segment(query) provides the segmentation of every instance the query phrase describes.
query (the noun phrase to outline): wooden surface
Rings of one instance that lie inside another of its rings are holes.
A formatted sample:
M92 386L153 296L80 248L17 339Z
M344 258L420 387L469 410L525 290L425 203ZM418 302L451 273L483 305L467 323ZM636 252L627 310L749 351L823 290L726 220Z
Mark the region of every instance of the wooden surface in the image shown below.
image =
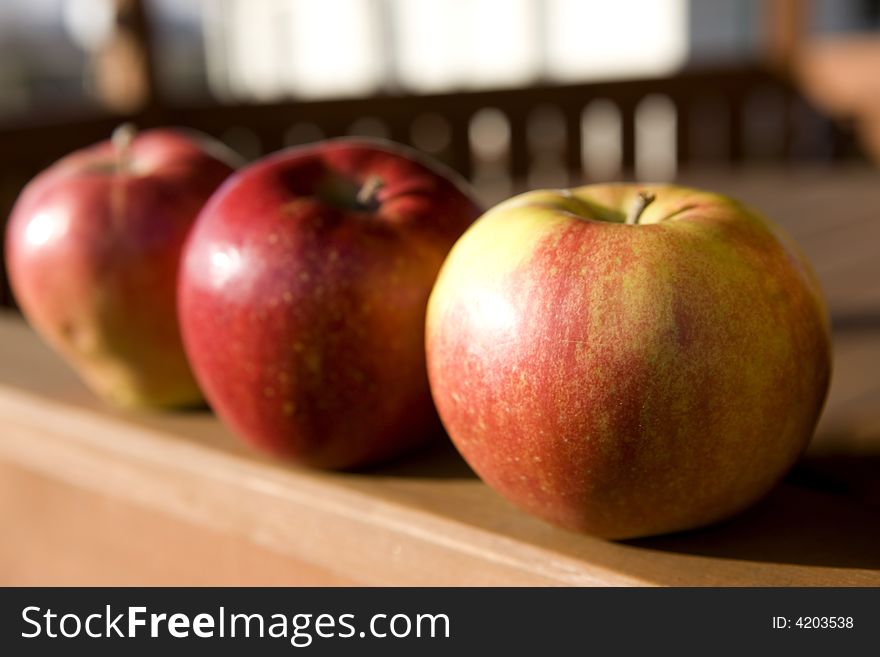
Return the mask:
M606 542L555 529L514 509L480 482L448 445L373 472L350 474L308 472L264 458L243 447L207 412L144 414L114 412L101 405L16 316L0 316L0 523L0 583L229 584L692 585L880 585L880 328L876 324L878 304L878 186L874 172L856 172L837 178L816 171L799 177L769 173L702 181L709 186L731 192L766 210L792 231L816 263L837 318L834 379L830 401L810 451L786 481L757 506L723 525L684 534L627 542Z
M127 498L86 487L72 486L64 480L0 462L0 516L4 524L4 538L0 543L0 576L4 585L43 584L57 586L85 585L96 586L124 583L173 586L183 583L201 586L267 586L350 585L354 582L315 565L262 547L245 534L217 530L205 524L195 524L175 515L145 507L133 507Z

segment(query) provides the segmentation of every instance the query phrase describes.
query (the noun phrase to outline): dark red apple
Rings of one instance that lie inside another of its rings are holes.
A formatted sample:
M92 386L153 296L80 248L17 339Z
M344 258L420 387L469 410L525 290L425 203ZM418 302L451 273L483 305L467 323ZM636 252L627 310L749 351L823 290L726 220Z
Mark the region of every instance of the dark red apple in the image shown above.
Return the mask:
M429 391L424 352L424 322L427 300L439 268L452 244L479 214L479 208L452 173L399 146L384 142L340 140L274 154L237 173L206 205L186 246L179 286L179 310L186 349L199 382L213 408L247 443L315 467L349 468L381 460L418 445L440 429Z
M176 281L181 248L192 224L208 197L232 171L235 157L221 145L204 136L165 129L135 134L131 126L122 126L112 140L69 154L30 182L16 203L7 228L6 253L10 280L15 296L30 324L71 363L88 385L102 397L122 406L183 406L201 402L201 395L187 363L180 338L176 312Z

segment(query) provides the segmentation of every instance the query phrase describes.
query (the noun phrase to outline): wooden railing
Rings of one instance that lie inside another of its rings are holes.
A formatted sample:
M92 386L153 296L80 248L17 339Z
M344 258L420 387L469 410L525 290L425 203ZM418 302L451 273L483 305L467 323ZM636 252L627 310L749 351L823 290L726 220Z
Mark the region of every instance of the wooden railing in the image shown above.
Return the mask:
M490 202L524 186L561 186L590 180L634 176L640 178L673 178L680 168L692 169L701 165L736 166L757 162L832 161L860 157L850 131L815 112L786 80L759 68L746 68L687 71L665 78L414 96L383 96L346 100L153 108L135 116L104 115L75 119L33 118L28 124L0 127L0 216L5 220L20 189L36 173L67 152L102 139L122 120L133 120L142 126L177 125L194 128L221 138L250 159L281 147L328 137L355 134L382 136L428 151L473 181ZM4 271L2 304L10 305Z

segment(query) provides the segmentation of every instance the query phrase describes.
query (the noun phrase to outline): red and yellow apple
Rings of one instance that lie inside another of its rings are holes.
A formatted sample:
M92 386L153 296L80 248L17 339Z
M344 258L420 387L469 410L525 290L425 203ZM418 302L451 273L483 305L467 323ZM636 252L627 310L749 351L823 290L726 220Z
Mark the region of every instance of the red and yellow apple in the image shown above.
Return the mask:
M197 377L214 411L250 444L308 466L348 469L387 458L418 445L441 430L429 392L425 363L424 322L427 301L438 270L453 243L481 212L469 194L447 171L394 144L356 140L336 140L313 146L286 150L263 159L238 172L206 205L186 246L179 284L179 309L186 349Z
M188 366L181 341L176 315L176 281L181 248L192 224L207 199L232 171L235 157L221 145L204 136L164 129L135 134L131 126L122 126L110 140L68 155L31 181L16 202L7 228L6 253L9 277L16 298L30 324L73 365L85 382L102 397L121 406L182 406L200 403L201 395Z
M720 195L675 186L595 185L568 191L534 191L506 201L482 216L455 245L440 273L429 304L426 337L430 383L442 421L460 452L481 478L516 505L555 524L607 538L631 538L693 528L724 519L756 501L777 483L807 446L823 405L830 377L829 326L822 295L808 263L789 239L759 215Z

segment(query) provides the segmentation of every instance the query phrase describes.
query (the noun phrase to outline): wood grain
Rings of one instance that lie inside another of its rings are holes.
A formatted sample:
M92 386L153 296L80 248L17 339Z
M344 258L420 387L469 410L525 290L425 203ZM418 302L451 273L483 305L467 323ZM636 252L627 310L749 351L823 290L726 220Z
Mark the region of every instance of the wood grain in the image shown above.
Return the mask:
M791 477L761 504L726 524L696 532L640 541L606 542L556 529L515 510L481 483L448 445L375 471L353 474L309 472L264 458L240 446L210 413L146 414L114 412L99 404L18 318L0 315L0 520L5 528L0 558L0 582L7 583L296 583L420 585L880 585L880 496L877 485L880 462L880 393L874 373L880 370L880 340L873 332L842 335L836 345L836 378L829 406L813 448Z

